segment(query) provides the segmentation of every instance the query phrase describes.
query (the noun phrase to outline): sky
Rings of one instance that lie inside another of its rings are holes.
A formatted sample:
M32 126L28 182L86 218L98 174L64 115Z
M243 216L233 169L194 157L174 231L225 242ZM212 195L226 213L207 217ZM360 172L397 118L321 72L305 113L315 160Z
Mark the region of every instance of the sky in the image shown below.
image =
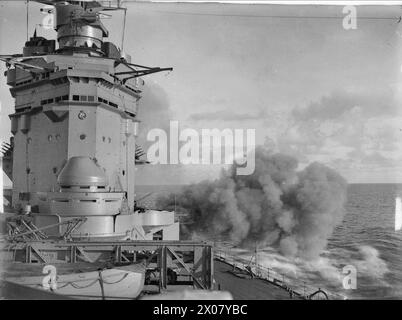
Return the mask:
M150 66L173 67L173 72L156 74L145 77L146 86L139 116L143 121L140 128L166 127L170 120L178 120L181 128L256 129L256 144L264 144L275 151L292 155L298 159L301 167L317 160L335 169L351 183L402 183L402 117L399 106L402 95L401 86L401 47L402 27L397 18L401 15L401 7L357 7L357 29L344 30L342 6L303 6L200 4L164 4L128 3L124 50L131 55L133 63ZM221 166L179 166L150 166L138 168L138 179L144 184L160 183L165 184L186 183L218 177ZM20 53L26 37L25 6L20 2L1 1L0 6L0 54ZM13 103L4 77L0 76L0 98L1 106L0 139L7 140L10 135L8 114L12 113ZM103 20L111 33L110 40L121 46L122 13L115 13L114 18ZM29 34L44 17L39 11L41 5L30 4ZM38 27L38 35L54 37L54 33ZM6 66L0 65L1 76Z

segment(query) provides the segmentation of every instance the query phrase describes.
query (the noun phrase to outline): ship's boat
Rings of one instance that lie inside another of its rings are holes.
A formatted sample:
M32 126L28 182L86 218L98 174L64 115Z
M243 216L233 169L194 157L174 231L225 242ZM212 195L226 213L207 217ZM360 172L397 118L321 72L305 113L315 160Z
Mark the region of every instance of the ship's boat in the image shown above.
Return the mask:
M9 283L46 291L69 298L82 299L134 299L138 297L143 289L145 277L145 265L142 263L131 264L119 266L108 266L99 264L87 263L76 263L48 265L40 265L17 263L12 263L5 266L2 277L4 281ZM1 292L4 297L13 296L13 292ZM13 290L10 285L8 290ZM18 299L24 299L20 295Z

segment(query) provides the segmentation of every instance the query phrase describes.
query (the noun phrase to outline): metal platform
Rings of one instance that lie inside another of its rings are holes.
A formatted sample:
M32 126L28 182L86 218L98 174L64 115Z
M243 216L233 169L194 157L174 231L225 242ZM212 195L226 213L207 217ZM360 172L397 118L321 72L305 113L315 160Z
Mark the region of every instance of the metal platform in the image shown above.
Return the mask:
M155 281L161 290L166 290L168 286L187 284L199 289L213 289L214 283L214 262L213 245L203 242L175 241L77 241L72 242L46 240L42 241L14 242L0 242L0 260L27 263L39 263L44 264L61 263L90 262L108 261L112 263L126 263L146 260L147 264L147 269L151 271ZM176 272L172 278L172 270Z

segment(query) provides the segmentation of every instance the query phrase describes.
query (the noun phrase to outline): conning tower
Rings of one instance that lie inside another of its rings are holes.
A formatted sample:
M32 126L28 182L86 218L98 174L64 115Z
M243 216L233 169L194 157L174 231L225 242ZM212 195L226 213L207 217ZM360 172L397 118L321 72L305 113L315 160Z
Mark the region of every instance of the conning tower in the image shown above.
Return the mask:
M35 218L35 222L38 227L59 223L74 217L85 217L85 222L75 231L75 235L99 235L129 234L135 238L152 238L152 233L166 228L165 238L178 238L178 226L171 213L152 211L152 222L149 226L150 218L143 213L135 212L135 162L136 138L138 127L137 110L144 82L141 77L156 72L171 70L171 68L145 67L131 63L131 59L112 43L105 41L109 33L101 21L102 12L120 10L120 7L105 7L97 1L36 0L41 3L54 6L53 12L56 16L57 42L35 35L26 42L22 55L14 55L1 58L8 64L7 81L12 95L15 99L15 112L10 115L12 132L14 136L13 159L13 207L17 210L29 205ZM61 230L53 230L56 235ZM143 229L144 221L147 227Z

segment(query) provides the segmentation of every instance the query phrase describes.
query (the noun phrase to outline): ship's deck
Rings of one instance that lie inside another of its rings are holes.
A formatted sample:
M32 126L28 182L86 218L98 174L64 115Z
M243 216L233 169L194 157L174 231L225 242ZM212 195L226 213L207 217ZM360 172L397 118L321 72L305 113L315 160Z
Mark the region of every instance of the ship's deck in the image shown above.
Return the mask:
M263 279L252 278L244 278L237 276L231 272L233 270L233 266L215 259L214 266L215 272L214 274L215 280L220 286L221 290L229 291L235 300L268 300L291 299L289 294L286 290L275 285ZM293 298L298 299L298 296Z
M215 259L214 267L215 269L215 279L221 290L230 292L233 298L237 300L269 300L290 299L289 293L284 289L262 279L246 277L239 277L232 273L233 266L224 262ZM22 290L22 286L11 284L6 284L13 287L4 287L0 286L0 292L3 288L3 294L8 293L8 299L14 299L18 298L29 299L55 299L59 298L66 299L69 297L64 297L52 296L52 294L45 292L41 290L27 289ZM191 286L179 286L173 290L168 290L171 294L176 291L185 290L191 290ZM145 286L145 290L156 295L157 292L157 287ZM159 299L164 298L161 295ZM293 298L298 299L298 297Z
M221 291L231 292L230 293L235 300L280 300L291 299L289 292L282 288L262 279L253 278L246 276L238 276L233 273L233 266L220 260L214 260L214 278ZM159 292L158 287L154 285L145 285L144 290L149 295L145 295L146 299L185 299L183 294L184 290L190 291L194 290L192 286L178 286L180 285L169 286L167 290L161 295L157 295ZM293 299L298 299L300 298L294 295ZM207 294L204 298L211 299ZM196 294L192 299L197 296Z

